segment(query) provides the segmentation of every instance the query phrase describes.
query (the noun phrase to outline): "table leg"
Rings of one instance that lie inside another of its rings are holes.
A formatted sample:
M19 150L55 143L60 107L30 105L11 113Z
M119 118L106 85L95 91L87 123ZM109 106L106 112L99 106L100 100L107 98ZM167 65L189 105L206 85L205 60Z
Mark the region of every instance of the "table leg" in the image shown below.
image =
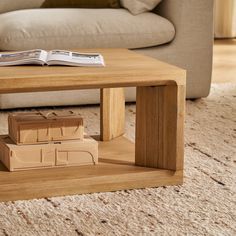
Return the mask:
M101 112L100 122L101 120L100 126L101 140L104 141L108 141L120 136L124 134L125 126L125 100L124 89L122 88L104 88L106 89L101 89L101 102L100 106Z
M136 132L135 159L136 165L148 167L172 170L183 170L184 148L184 123L185 101L185 86L181 85L180 86L174 85L167 85L169 86L146 87L138 87L137 90L136 127Z

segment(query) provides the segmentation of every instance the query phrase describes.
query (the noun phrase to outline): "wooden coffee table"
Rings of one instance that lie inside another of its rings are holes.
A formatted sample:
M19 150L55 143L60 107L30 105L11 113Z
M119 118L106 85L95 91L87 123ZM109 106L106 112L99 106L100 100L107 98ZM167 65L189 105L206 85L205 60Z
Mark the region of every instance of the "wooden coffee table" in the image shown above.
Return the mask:
M106 191L183 184L184 131L185 91L186 75L185 71L176 67L125 49L99 49L87 50L83 49L77 51L93 51L103 53L107 66L103 68L52 67L25 66L0 68L0 94L7 93L72 90L83 89L101 89L101 131L99 147L99 164L95 166L88 166L16 172L9 173L4 166L0 164L0 201L27 199ZM125 110L124 87L137 87L136 130L136 140L135 145L123 137L124 129Z

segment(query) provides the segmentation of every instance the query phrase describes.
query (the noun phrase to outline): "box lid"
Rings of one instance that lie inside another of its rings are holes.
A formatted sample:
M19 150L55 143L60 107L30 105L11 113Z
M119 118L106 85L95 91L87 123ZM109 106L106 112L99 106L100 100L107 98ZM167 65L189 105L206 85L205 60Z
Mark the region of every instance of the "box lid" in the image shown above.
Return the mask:
M32 123L39 122L47 123L51 121L65 121L80 120L82 123L82 119L83 120L81 116L73 111L52 111L48 112L38 111L36 112L27 112L17 113L13 113L9 115L9 119L11 119L17 122L18 123L29 123L34 122Z

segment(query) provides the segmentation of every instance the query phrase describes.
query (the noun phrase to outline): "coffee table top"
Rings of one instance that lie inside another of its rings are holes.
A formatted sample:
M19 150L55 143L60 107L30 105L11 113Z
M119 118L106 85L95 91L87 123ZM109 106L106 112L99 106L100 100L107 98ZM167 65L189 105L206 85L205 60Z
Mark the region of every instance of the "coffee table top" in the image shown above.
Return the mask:
M106 67L77 67L55 66L26 66L0 67L0 93L14 93L25 92L50 91L102 88L129 87L164 85L173 84L184 85L185 83L186 71L175 66L170 65L157 60L134 52L126 49L79 49L73 51L86 52L98 52L103 55L106 63Z

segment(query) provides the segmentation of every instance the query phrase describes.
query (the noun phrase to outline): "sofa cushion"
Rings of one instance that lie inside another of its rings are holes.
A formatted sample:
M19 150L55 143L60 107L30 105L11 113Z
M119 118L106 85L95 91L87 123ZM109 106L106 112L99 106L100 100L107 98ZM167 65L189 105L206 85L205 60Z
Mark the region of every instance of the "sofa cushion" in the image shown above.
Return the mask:
M131 13L135 15L143 13L149 11L153 10L162 0L132 0L134 1L128 0L121 0L121 4L124 8L128 9Z
M115 48L119 47L126 48L140 48L154 46L169 42L174 38L175 32L174 26L166 19L153 13L145 13L135 16L124 9L35 9L33 10L24 10L7 13L0 15L0 50L26 50L36 48L49 49L62 48L66 49L81 48Z
M42 3L42 7L49 8L69 8L67 7L74 8L119 8L120 4L119 5L119 0L79 0L45 0L43 4Z

